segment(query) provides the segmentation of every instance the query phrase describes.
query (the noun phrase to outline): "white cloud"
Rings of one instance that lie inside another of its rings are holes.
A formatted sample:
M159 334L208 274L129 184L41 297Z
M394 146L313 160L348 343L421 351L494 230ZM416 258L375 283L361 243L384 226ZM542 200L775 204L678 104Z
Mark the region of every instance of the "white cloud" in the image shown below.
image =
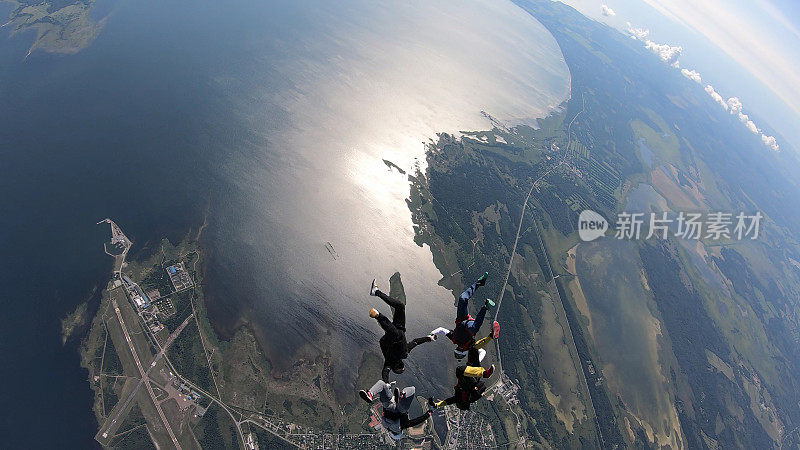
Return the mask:
M748 115L742 112L742 103L738 97L731 97L726 102L728 109L732 115L736 115L741 122L748 128L748 130L755 134L758 134L760 130L749 117Z
M679 63L678 59L680 58L682 51L682 47L678 46L671 46L668 44L659 44L649 40L646 40L646 48L659 56L662 61L666 62L673 67L679 67Z
M741 113L742 108L742 104L738 97L732 97L727 100L727 104L731 114L740 113Z
M768 136L762 133L760 129L756 125L749 117L749 116L742 111L743 107L741 100L737 97L730 97L726 102L723 98L711 85L706 85L704 89L707 94L718 104L733 115L737 117L740 122L744 124L747 129L754 134L759 135L764 145L774 151L779 151L779 147L776 140L773 136Z
M796 51L800 44L800 31L797 27L798 22L792 14L790 6L798 2L785 0L781 2L773 0L740 1L720 0L643 0L649 5L666 16L696 31L733 58L738 63L755 76L779 97L796 113L800 116L800 52ZM786 4L777 7L778 2Z
M682 75L689 79L698 83L701 83L702 80L700 75L697 71L693 70L689 70L684 68L685 69L681 69L681 71Z
M718 104L732 115L736 116L741 123L752 133L760 136L763 143L769 148L775 151L779 150L775 137L764 135L754 122L743 111L742 101L737 97L731 97L726 100L708 83L704 88L705 92ZM645 48L654 53L663 61L675 68L679 68L679 59L682 53L682 47L657 43L647 38L650 33L648 29L633 27L630 22L626 22L627 30L631 38L645 42ZM685 68L680 70L683 76L697 83L701 83L702 79L699 72ZM604 4L604 16L606 6Z
M636 27L633 27L630 22L626 22L627 30L630 34L632 38L641 40L645 40L650 33L649 29Z
M658 55L661 59L669 64L673 67L678 68L679 64L678 60L681 55L682 47L678 46L672 46L668 44L660 44L646 38L650 35L650 30L645 28L635 27L629 22L626 22L626 27L631 38L640 40L645 42L645 48Z
M728 106L727 104L720 94L717 93L711 85L706 85L704 89L707 94L716 102L722 106L726 110L728 110Z
M746 121L742 119L742 121L745 125L749 131L750 131L754 134L759 134L759 130L752 120L749 120L749 117ZM740 115L740 121L742 118L742 116L747 117L746 115L742 115L741 117Z
M762 141L766 146L774 151L778 151L779 147L777 143L775 138L772 136L768 136L762 133L761 135L761 139Z
M613 9L604 4L601 7L601 9L603 16L610 17L616 16L616 14Z

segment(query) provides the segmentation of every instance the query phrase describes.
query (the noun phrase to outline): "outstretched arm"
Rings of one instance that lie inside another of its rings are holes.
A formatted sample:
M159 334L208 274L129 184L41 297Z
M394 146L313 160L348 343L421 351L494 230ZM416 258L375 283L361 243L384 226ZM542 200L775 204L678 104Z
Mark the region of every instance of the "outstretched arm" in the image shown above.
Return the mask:
M457 394L452 396L446 399L433 402L433 407L438 408L456 403L458 400Z
M390 368L388 365L384 365L382 370L381 379L386 383L390 382L389 381L389 376Z
M431 413L430 411L427 411L418 417L409 420L408 415L404 414L401 418L401 428L403 429L416 426L424 422L429 418Z
M407 351L409 352L418 345L428 342L430 342L434 339L431 335L429 335L424 337L413 339L412 341L408 342L407 343Z

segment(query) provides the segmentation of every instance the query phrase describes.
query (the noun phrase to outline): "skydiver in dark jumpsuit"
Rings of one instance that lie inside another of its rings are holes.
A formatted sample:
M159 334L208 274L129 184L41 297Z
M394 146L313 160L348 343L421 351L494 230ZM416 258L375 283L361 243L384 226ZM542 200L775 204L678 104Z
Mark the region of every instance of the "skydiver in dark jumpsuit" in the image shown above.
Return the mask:
M379 342L385 360L381 377L384 382L389 382L389 371L399 374L405 370L403 359L407 358L410 351L418 345L434 340L434 335L429 335L406 342L406 328L405 305L401 302L380 291L374 279L370 289L370 295L379 297L393 309L393 315L391 320L387 317L373 308L369 311L370 317L375 318L384 331L384 335Z

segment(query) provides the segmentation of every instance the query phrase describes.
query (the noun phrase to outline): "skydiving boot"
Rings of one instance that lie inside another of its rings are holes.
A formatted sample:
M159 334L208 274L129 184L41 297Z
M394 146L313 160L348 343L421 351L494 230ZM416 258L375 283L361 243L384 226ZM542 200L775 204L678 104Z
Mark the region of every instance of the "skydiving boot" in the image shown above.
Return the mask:
M479 286L484 286L488 277L488 272L484 272L476 281L476 286L481 287Z
M490 378L493 373L495 369L495 367L493 363L489 368L485 369L482 375L484 379L485 378Z
M485 301L484 307L488 308L493 307L497 304L492 300L488 298Z
M491 338L496 340L499 336L499 323L495 320L492 324L492 328L490 334Z
M376 292L377 292L379 288L376 282L376 279L373 279L372 282L370 290L370 295L372 296L376 296Z
M377 318L379 314L379 313L375 308L371 308L369 311L369 316L372 318Z
M366 402L370 404L373 402L373 397L371 393L369 391L365 390L360 390L359 392L359 396Z

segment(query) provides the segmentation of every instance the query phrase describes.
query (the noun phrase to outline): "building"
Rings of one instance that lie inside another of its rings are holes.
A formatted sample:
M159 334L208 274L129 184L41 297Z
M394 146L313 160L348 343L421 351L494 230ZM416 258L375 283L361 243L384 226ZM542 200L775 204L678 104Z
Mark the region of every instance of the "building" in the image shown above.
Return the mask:
M172 265L166 268L167 273L174 287L175 291L179 291L191 287L193 283L189 274L185 269L184 264L181 262L175 265Z

